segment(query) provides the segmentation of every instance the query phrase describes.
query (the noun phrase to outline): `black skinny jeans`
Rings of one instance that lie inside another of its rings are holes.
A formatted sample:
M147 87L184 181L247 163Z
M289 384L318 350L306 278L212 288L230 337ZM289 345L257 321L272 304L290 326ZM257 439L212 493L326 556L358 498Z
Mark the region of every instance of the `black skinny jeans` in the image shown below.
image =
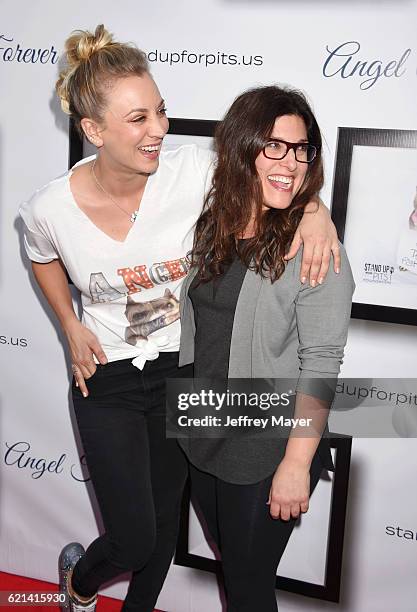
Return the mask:
M105 533L92 542L73 570L73 588L79 595L87 597L94 595L102 584L127 571L134 571L122 612L152 612L168 570L176 544L181 496L187 475L187 462L175 439L165 439L165 379L169 377L192 376L192 370L187 367L178 369L178 353L161 353L155 361L147 361L142 372L133 366L130 359L110 363L104 366L99 365L95 374L87 381L89 396L85 399L73 383L73 403L90 475L104 523Z
M190 470L191 476L192 494L201 509L209 532L221 553L222 564L227 600L227 612L274 612L278 611L275 594L276 570L297 520L293 519L286 521L271 518L267 503L273 475L257 483L248 485L231 484L191 466ZM320 477L322 465L317 452L311 464L310 475L310 494L314 489Z

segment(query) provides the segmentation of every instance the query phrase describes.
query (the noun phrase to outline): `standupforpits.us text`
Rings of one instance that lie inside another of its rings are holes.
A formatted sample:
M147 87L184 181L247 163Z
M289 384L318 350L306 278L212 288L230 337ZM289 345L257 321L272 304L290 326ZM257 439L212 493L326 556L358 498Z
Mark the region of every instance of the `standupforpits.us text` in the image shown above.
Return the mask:
M210 66L240 66L247 67L251 66L258 67L263 65L264 59L262 55L242 54L231 54L218 51L210 53L191 52L187 50L175 51L161 51L156 49L147 53L148 60L152 63L165 63L171 66L179 64L197 64L207 68Z

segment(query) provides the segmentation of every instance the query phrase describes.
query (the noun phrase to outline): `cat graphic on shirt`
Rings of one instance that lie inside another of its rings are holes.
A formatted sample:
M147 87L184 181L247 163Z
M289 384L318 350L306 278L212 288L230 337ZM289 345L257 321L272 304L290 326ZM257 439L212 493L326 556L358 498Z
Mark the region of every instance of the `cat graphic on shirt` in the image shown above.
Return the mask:
M125 336L125 341L132 346L137 344L138 339L147 339L148 336L157 330L167 326L179 319L180 315L179 306L179 301L169 289L166 289L163 296L146 302L136 302L129 296L127 296L127 302L125 311L125 315L130 324L126 329Z

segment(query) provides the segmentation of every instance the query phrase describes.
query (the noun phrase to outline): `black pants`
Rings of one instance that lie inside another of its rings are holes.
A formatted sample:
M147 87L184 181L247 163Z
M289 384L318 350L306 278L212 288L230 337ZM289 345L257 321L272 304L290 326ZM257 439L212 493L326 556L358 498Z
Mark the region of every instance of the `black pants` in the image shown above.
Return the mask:
M271 518L267 503L273 475L255 484L245 485L230 484L191 465L192 495L196 500L206 520L208 531L220 550L227 598L227 612L277 612L275 589L276 570L296 522L296 518L285 521ZM322 469L322 465L317 453L310 468L310 493L318 482Z
M103 583L129 570L133 572L123 611L149 612L153 610L171 561L176 543L180 502L187 474L187 462L175 439L165 439L165 378L191 375L187 368L178 369L178 353L161 353L157 360L147 362L142 372L131 364L131 360L123 360L98 367L92 378L88 380L89 396L84 399L73 383L73 402L91 479L99 505L105 529L105 533L92 542L75 567L73 575L73 588L79 595L88 597L93 595Z

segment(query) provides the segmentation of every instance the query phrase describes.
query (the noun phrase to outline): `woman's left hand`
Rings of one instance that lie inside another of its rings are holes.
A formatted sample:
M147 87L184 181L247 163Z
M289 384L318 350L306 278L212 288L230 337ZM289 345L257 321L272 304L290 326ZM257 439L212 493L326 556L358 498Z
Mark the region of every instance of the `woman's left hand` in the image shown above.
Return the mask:
M285 258L287 260L292 259L296 255L302 243L304 246L302 263L300 273L300 279L304 284L309 276L310 285L314 287L317 283L321 283L327 274L330 263L331 254L333 254L333 263L335 272L338 273L340 269L340 255L338 239L336 229L332 221L328 210L320 200L319 203L311 202L306 206L304 214L295 233L290 249Z
M285 459L285 456L278 466L274 475L269 495L268 504L270 508L271 517L275 519L289 520L291 518L297 518L302 513L307 512L309 505L310 479L309 467L304 464Z

